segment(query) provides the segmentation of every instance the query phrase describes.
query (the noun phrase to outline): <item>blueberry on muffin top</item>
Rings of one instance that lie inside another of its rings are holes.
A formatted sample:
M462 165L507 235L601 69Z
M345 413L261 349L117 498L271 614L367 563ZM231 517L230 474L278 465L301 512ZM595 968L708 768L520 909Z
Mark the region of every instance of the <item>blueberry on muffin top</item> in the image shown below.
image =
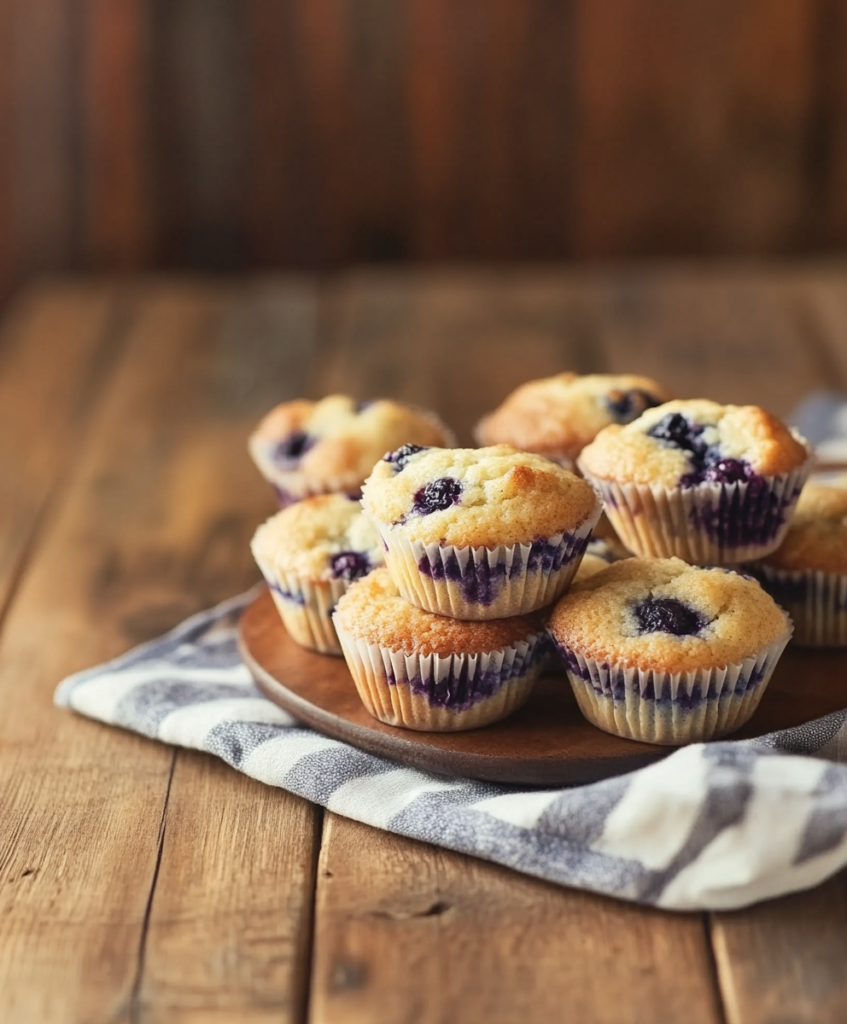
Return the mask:
M847 487L829 486L812 481L806 484L796 507L784 540L778 549L763 560L765 564L776 569L792 571L808 570L847 575Z
M506 443L553 458L575 459L585 445L591 441L602 428L614 423L624 424L632 421L647 409L667 401L672 397L666 389L650 378L634 375L579 375L572 373L563 373L552 377L525 383L512 392L496 410L484 418L477 427L477 439L484 445Z
M373 526L362 513L360 503L340 494L330 494L307 499L274 515L256 531L251 545L256 561L272 565L280 572L289 572L314 581L337 579L352 581L363 576L384 562L382 545Z
M481 449L426 449L398 456L394 451L378 462L363 489L363 505L366 513L381 525L402 527L409 540L465 547L490 547L528 543L572 531L599 514L599 499L590 484L540 456L523 452L505 444Z
M335 625L360 640L393 650L423 655L436 654L442 655L484 653L500 650L545 631L539 615L527 615L483 621L463 621L433 614L410 604L402 598L387 569L381 567L355 584L339 599L334 615Z
M359 487L377 461L386 451L404 445L442 445L451 443L452 434L433 414L383 399L359 404L349 396L333 395L316 402L297 400L279 405L264 417L249 440L250 453L263 475L272 482L284 487L286 476L296 474L317 482L336 482L353 490Z
M649 410L627 426L607 426L582 453L579 466L589 475L606 480L687 488L703 483L727 484L754 481L763 477L780 475L799 468L809 457L808 450L779 419L757 406L724 406L707 400L672 401Z
M788 617L754 580L729 570L696 568L678 559L632 559L617 562L578 584L556 604L549 622L550 632L560 645L604 664L624 664L646 670L674 673L736 664L785 636L790 628Z

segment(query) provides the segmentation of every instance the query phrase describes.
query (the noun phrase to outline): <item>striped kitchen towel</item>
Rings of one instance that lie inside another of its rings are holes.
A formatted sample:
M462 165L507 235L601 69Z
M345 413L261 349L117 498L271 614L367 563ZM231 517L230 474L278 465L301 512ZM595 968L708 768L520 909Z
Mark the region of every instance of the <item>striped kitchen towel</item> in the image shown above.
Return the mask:
M172 632L109 663L67 678L59 687L55 702L85 715L172 744L211 752L246 774L371 825L496 862L547 880L670 909L727 909L814 885L847 863L847 763L847 723L847 709L807 725L746 742L722 742L684 747L657 763L627 775L572 789L529 789L440 776L400 766L305 728L260 694L237 652L237 620L252 595L243 595L188 620Z

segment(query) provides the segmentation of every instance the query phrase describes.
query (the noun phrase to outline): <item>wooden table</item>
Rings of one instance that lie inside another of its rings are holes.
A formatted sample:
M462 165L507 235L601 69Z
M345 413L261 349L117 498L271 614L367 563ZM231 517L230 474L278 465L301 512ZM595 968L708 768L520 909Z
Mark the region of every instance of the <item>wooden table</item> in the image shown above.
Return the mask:
M471 425L519 381L561 370L642 370L684 395L761 403L783 414L814 387L847 387L847 270L826 266L769 271L734 269L357 273L320 281L308 278L62 282L32 288L9 309L0 339L0 608L0 1020L4 1022L398 1022L665 1022L750 1024L847 1020L847 874L812 890L734 913L673 915L549 885L488 864L358 825L240 775L210 756L174 749L53 709L53 687L65 674L114 655L256 580L248 538L274 506L245 453L245 437L258 416L278 400L333 391L392 396L437 408L467 441Z

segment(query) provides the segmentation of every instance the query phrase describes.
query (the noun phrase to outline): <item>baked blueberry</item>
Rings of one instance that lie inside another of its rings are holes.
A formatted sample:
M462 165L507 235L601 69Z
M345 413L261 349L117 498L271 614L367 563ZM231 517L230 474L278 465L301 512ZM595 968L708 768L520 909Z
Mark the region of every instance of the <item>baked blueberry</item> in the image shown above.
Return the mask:
M462 486L459 481L449 477L442 477L428 483L414 494L413 511L421 515L428 515L434 512L446 510L451 506L459 503L462 495Z

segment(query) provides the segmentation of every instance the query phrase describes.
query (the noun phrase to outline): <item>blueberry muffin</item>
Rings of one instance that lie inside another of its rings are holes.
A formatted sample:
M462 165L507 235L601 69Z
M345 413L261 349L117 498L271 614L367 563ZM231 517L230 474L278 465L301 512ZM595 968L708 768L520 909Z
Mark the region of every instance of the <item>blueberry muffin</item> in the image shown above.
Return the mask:
M402 599L387 569L378 569L352 587L339 601L333 618L350 671L365 706L372 716L390 725L425 731L453 731L477 728L508 716L526 701L543 665L547 642L540 616L519 616L504 620L465 622L428 613Z
M331 618L336 602L352 583L384 563L382 546L373 526L362 514L359 502L337 493L307 499L278 513L257 529L252 541L253 554L269 587L282 620L293 639L303 646L323 653L340 655L341 651Z
M482 419L476 429L476 437L481 445L510 444L520 449L541 454L569 468L582 450L606 425L630 423L647 409L670 400L672 396L657 382L647 377L632 375L578 375L574 373L562 373L549 378L527 382L511 393L497 409Z
M847 486L829 486L812 481L806 484L782 544L761 562L750 564L745 569L760 580L763 586L791 616L795 624L794 641L809 646L847 646Z
M791 620L754 580L724 569L700 569L674 559L631 559L618 561L572 589L554 608L548 624L550 634L562 657L579 707L587 719L599 728L623 737L657 744L678 744L703 741L732 732L752 716L791 633Z
M810 467L810 453L806 445L775 417L756 406L724 406L705 400L671 402L648 411L627 426L608 426L584 449L578 462L581 470L603 495L607 516L626 547L640 556L676 556L695 564L729 565L768 554L780 545Z
M278 405L261 421L249 440L250 454L262 474L274 488L282 508L308 496L326 493L344 493L358 498L363 482L382 455L407 443L422 445L448 445L454 442L452 434L433 413L414 409L389 400L358 403L348 396L332 395L317 402L298 400Z
M468 620L495 619L531 612L555 600L567 587L577 569L601 509L599 499L590 484L542 457L503 445L479 449L401 448L378 462L363 489L363 507L384 540L386 562L402 595L409 601L431 612Z

